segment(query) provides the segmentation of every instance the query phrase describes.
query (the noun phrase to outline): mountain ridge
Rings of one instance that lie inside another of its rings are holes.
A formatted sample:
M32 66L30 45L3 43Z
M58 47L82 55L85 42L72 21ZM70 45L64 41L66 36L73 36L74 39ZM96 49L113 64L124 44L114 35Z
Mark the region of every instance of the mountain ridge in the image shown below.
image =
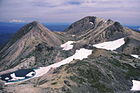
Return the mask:
M61 43L61 41L54 32L52 32L42 25L35 21L26 25L18 31L15 35L6 45L0 52L2 54L1 57L1 64L2 64L7 61L9 61L10 64L8 64L8 66L10 65L12 61L16 60L20 56L23 56L23 58L30 54L34 49L35 51L35 45L36 47L39 43L43 43L44 42L48 44L46 45L50 46L55 47L55 45L60 45ZM22 57L20 57L21 60ZM6 56L7 58L4 57Z
M139 41L140 39L139 34L140 36L140 33L123 26L118 22L115 22L109 19L107 20L101 18L97 18L93 16L90 16L83 18L75 22L66 29L65 32L66 32L71 35L76 35L75 39L79 41L79 44L83 44L87 43L92 45L95 44L103 42L115 40L121 38L132 38L136 40L134 41ZM131 45L134 44L134 47L129 46L131 47L131 48L129 53L133 53L133 52L135 48L140 48L137 46L140 46L139 44L136 45L135 43L131 42ZM93 23L91 25L91 19L94 19ZM124 53L128 53L127 51L123 51ZM139 54L138 51L137 54ZM127 50L126 48L125 50Z
M84 92L93 93L134 93L136 92L131 90L134 84L132 80L140 80L140 58L139 60L140 52L140 33L134 31L128 28L122 26L119 22L115 22L109 19L107 20L93 16L88 16L73 23L70 27L66 28L64 32L54 32L45 27L41 24L35 21L26 25L16 34L14 39L9 42L1 51L0 58L0 76L4 80L3 82L8 85L6 87L3 83L0 87L2 92L23 93L27 92L38 93L86 93ZM30 77L20 75L24 78L24 80L20 79L21 77L16 76L13 71L18 71L18 69L30 69L36 73L30 75ZM94 45L99 45L101 44L100 48ZM137 55L132 57L132 54ZM11 77L9 75L12 73Z
M140 36L139 38L140 33L133 31L130 29L122 26L119 22L115 22L109 19L107 20L93 16L87 16L75 22L67 28L63 31L65 32L53 32L48 29L38 22L36 21L34 21L22 27L13 37L0 52L1 54L0 60L6 60L0 63L4 63L5 61L9 61L11 62L15 60L21 53L23 57L19 57L20 59L34 53L30 53L33 52L39 44L44 43L45 46L50 47L57 47L59 48L61 44L67 41L73 40L77 42L75 45L78 49L79 44L81 46L87 45L91 45L104 42L106 41L115 40L121 38L127 38L124 40L128 41L128 37L131 41L132 42L126 42L124 46L122 46L116 51L121 52L128 54L139 54L140 48L139 50L140 43L134 43L140 40ZM12 57L8 56L6 56L10 58L6 58L5 59L6 55L12 55Z

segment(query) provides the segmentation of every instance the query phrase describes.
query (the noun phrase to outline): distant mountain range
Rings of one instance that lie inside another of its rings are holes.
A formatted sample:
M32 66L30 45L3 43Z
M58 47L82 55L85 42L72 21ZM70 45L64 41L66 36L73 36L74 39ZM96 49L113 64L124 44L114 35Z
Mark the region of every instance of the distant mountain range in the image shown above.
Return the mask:
M140 31L140 26L126 26L129 27L131 29L138 31Z
M0 86L0 92L9 93L72 93L136 93L140 91L140 36L139 32L124 26L119 23L114 21L110 19L106 20L107 19L100 18L93 16L87 16L73 23L67 27L62 32L52 31L45 26L38 22L34 21L30 23L25 25L16 32L12 37L4 46L0 51L0 79L1 77Z

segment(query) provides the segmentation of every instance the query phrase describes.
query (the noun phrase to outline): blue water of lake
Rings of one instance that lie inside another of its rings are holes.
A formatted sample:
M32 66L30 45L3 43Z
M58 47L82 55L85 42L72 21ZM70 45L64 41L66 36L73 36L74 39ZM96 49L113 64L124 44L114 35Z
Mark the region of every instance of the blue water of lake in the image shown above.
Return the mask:
M31 78L36 74L34 70L35 69L22 69L9 73L1 75L0 74L0 79L4 81L9 83L10 82L16 82L24 80Z

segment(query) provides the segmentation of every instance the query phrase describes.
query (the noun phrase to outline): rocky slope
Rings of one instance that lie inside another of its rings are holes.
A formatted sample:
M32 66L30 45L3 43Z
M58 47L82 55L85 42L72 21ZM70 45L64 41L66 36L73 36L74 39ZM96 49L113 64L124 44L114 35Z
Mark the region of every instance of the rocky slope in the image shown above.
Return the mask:
M140 55L140 42L139 44L140 38L140 33L132 30L126 27L122 26L119 22L115 22L109 19L110 20L105 20L105 19L92 16L88 16L76 22L75 22L68 27L65 31L72 36L74 36L75 40L78 40L79 42L79 44L89 44L93 45L94 44L103 42L107 41L114 40L121 38L125 38L126 44L119 49L119 52L122 52L128 54L136 54ZM138 42L137 44L135 43Z
M45 43L46 46L51 47L55 47L61 44L62 42L61 38L56 34L45 27L39 23L35 21L31 23L26 25L17 32L14 36L6 45L0 52L0 70L4 69L8 69L16 66L20 64L23 65L23 64L27 66L28 67L29 65L33 66L37 63L33 62L30 62L30 63L22 59L29 58L33 55L37 45L39 45L41 43ZM33 60L35 60L34 57ZM4 65L4 66L2 65L3 63Z
M32 93L138 93L135 91L131 91L133 85L132 80L136 80L140 81L140 59L134 57L130 54L140 55L140 33L134 31L123 26L119 23L111 20L107 20L99 18L92 16L88 16L74 23L63 32L53 32L48 29L36 21L26 25L17 32L10 42L8 42L4 48L0 52L0 71L1 69L0 75L15 71L15 70L23 68L25 69L28 68L32 69L37 68L36 70L40 70L41 75L38 77L34 77L28 80L13 83L8 85L4 85L5 82L0 82L0 92L9 93L27 93L25 92ZM84 49L88 51L92 51L92 53L87 57L82 58L86 52L79 52L79 54L76 54L78 49ZM104 45L101 45L104 49L95 48L95 45L98 44L104 43ZM106 45L108 48L117 47L112 50L104 48ZM65 64L61 65L60 66L59 62L63 62ZM42 71L40 67L45 67ZM54 67L48 67L52 64ZM116 47L117 44L122 44L120 45ZM58 62L58 64L53 64ZM70 63L66 65L65 63Z
M38 78L33 79L20 84L16 84L11 86L10 85L3 88L3 91L7 92L18 93L32 92L33 93L88 93L134 93L134 91L131 91L132 85L132 79L140 80L140 71L139 67L140 65L138 65L140 60L137 59L130 56L131 55L120 54L109 51L102 49L98 49L94 48L91 50L93 50L92 54L87 58L83 60L75 60L69 64L65 65L53 70L53 69L47 74L44 75Z

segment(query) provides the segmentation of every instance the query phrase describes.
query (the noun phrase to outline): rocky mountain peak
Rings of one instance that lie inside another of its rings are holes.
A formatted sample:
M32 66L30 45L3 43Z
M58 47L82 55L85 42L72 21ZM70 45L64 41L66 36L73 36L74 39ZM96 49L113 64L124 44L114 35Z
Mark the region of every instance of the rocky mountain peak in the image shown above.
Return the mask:
M60 45L62 42L62 41L56 33L51 31L43 25L36 21L34 21L22 27L13 37L5 46L0 52L0 60L2 64L6 62L7 62L7 67L3 67L6 68L8 68L10 65L10 67L14 64L16 63L16 65L19 64L20 64L21 59L26 57L30 54L33 54L33 52L38 44L44 43L48 46L53 47ZM17 60L17 63L16 62Z
M37 21L32 21L34 22L30 22L33 24L41 24Z
M106 19L94 16L88 16L81 19L82 20L87 20L89 22L93 22L94 23L99 22L103 21L102 22L106 21L107 23L107 21L112 22L112 20L110 19L106 20Z
M107 19L100 18L93 16L88 16L83 18L82 19L77 21L72 24L66 29L65 30L67 33L73 36L73 35L77 36L75 38L75 40L79 42L80 43L76 45L84 44L83 45L88 43L89 44L94 44L101 43L103 42L116 40L122 38L129 38L127 37L131 38L131 42L126 42L127 44L123 45L127 47L120 48L119 52L120 51L124 51L122 52L127 53L131 54L129 53L139 54L135 51L138 50L139 43L135 44L135 42L140 40L139 36L140 34L140 33L137 32L130 29L126 27L125 27L118 22L114 21L110 19L106 20ZM128 49L128 46L132 46L130 47ZM133 39L135 40L132 40Z
M98 39L94 41L98 42L96 41L109 40L113 40L127 36L133 35L132 34L136 36L137 33L133 31L132 30L125 27L118 22L114 21L110 19L106 20L108 19L99 18L94 16L89 16L82 18L83 19L77 21L72 24L66 29L65 28L65 32L67 32L69 34L73 34L78 35L80 39L84 37L86 39L87 36L89 40L90 38L88 37L91 37L92 42L94 42L93 38L96 39L94 38Z
M106 20L107 19L100 18L93 16L88 16L83 18L82 19L77 21L72 24L66 29L65 28L65 32L68 32L70 34L79 34L83 32L88 30L95 29L98 27L104 26L105 27L114 23L115 22L110 19Z
M41 24L41 23L37 21L34 21L30 23L32 27L38 27L43 24Z
M16 42L18 40L19 40L28 33L30 32L33 33L31 32L33 28L38 27L36 26L41 24L40 23L36 21L34 21L30 23L25 25L17 31L13 37L11 39L6 45L4 49L1 51L5 50L5 48L10 46Z

